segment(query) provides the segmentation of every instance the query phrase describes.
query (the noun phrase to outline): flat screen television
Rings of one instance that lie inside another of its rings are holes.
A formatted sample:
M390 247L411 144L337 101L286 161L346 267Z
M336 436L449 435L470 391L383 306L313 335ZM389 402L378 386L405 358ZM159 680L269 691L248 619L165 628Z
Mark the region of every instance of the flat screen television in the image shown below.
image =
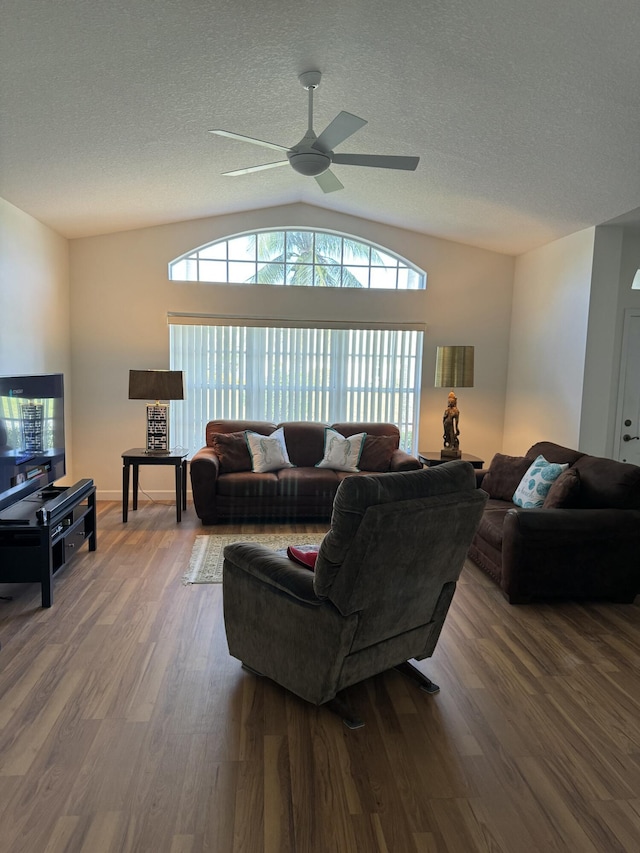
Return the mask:
M6 377L0 377L0 511L34 493L42 490L66 474L64 422L64 383L62 374L49 374Z

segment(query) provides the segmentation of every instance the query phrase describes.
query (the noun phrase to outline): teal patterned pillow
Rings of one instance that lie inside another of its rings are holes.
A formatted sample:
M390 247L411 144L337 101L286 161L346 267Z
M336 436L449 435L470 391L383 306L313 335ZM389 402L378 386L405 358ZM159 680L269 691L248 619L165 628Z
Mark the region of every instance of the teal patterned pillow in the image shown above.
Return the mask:
M539 455L527 471L522 479L513 496L513 501L518 507L527 508L542 507L545 499L552 485L562 472L568 468L568 464L549 463L543 455Z

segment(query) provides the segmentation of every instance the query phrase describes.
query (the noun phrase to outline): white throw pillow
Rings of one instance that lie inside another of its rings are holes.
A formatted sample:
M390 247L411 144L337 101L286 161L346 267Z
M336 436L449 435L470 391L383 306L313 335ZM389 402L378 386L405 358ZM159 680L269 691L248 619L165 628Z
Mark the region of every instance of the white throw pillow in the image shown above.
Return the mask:
M562 472L568 468L568 464L551 463L546 460L543 455L539 455L529 468L522 479L513 496L513 502L518 506L525 508L541 507L552 485Z
M354 473L359 471L358 464L366 437L366 433L360 433L347 438L331 428L325 428L324 447L324 457L315 467L324 467Z
M251 458L253 473L264 473L294 466L290 461L286 447L283 428L281 427L268 437L252 431L244 431Z

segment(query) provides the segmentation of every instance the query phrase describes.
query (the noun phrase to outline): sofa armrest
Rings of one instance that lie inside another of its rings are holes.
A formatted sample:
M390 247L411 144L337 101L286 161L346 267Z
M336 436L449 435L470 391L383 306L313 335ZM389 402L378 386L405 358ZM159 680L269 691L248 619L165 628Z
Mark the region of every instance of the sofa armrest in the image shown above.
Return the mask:
M599 597L628 602L640 591L640 510L600 509L514 509L505 514L502 545L502 586L512 604L535 597Z
M219 458L211 447L204 447L192 456L190 464L190 475L192 487L192 495L197 515L206 524L213 524L217 520L216 501L216 485L220 467Z
M422 466L418 459L401 449L395 449L392 454L389 467L389 471L393 472L402 471L418 470L422 468Z
M530 541L541 540L548 544L551 536L557 542L561 543L570 541L574 545L577 537L586 544L598 540L602 537L632 538L634 542L640 542L640 510L604 509L573 509L551 508L520 509L515 507L506 514L505 525L513 526L522 537L526 536Z
M308 604L321 605L324 601L316 596L313 585L314 574L311 570L298 565L281 553L259 544L238 542L226 546L224 550L225 567L228 562L254 577L261 582Z
M281 684L305 700L319 705L333 698L338 688L344 659L351 648L359 620L357 613L344 618L329 600L319 600L313 592L313 573L289 560L280 553L253 543L235 543L225 548L223 604L225 629L229 653L257 672Z
M482 484L483 480L487 473L488 473L489 469L475 469L476 482L477 488L482 488Z
M195 453L191 461L191 466L202 462L206 468L202 469L207 471L208 476L212 476L217 477L219 473L220 465L219 459L213 448L205 446Z

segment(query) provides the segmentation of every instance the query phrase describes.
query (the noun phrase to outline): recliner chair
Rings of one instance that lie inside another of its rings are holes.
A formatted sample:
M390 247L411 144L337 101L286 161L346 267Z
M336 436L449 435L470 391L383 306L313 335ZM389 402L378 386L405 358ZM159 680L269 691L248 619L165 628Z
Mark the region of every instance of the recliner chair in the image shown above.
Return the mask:
M419 471L348 477L341 483L335 497L330 530L322 540L314 572L293 562L282 552L277 552L255 543L235 543L225 548L223 581L224 615L229 651L249 670L267 677L315 705L330 703L353 728L361 724L339 694L347 687L395 666L407 671L409 658L424 659L433 654L472 538L480 520L487 495L477 487L474 469L466 462L454 461ZM428 693L439 689L415 668L410 673L421 680Z

